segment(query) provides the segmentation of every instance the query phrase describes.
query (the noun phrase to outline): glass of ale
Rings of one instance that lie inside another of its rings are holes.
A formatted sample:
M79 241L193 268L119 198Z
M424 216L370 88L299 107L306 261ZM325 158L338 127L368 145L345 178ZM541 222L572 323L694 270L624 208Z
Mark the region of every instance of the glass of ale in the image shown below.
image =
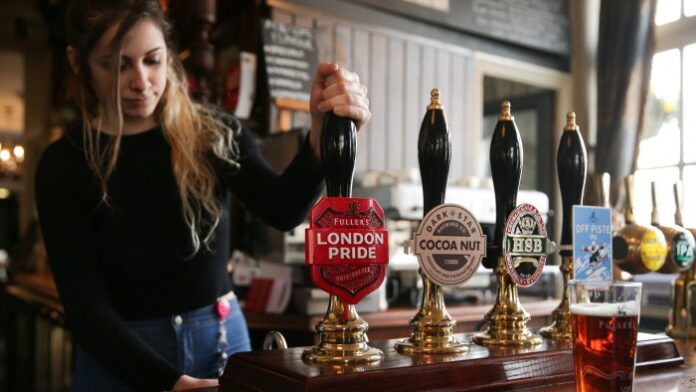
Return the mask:
M580 392L599 391L631 391L633 383L641 299L641 282L574 281L569 282L569 294L573 341L574 365L576 380L576 390Z

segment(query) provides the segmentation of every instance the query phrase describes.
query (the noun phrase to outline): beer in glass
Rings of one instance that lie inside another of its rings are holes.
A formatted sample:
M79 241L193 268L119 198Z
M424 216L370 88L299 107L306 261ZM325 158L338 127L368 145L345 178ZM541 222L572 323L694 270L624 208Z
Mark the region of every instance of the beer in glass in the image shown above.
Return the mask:
M580 392L601 391L631 391L634 377L637 337L640 311L641 283L631 282L573 281L569 283L569 294L573 341L574 364L576 380L576 390Z

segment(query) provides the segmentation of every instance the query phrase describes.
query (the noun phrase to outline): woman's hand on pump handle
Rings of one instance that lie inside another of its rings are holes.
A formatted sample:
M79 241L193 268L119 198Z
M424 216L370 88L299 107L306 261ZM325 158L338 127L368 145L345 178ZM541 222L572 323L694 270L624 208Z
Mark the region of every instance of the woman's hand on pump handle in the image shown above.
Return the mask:
M310 111L312 118L312 124L310 136L310 142L316 158L320 161L320 141L322 120L324 113L331 111L338 116L350 118L355 122L358 129L368 121L371 117L367 95L367 87L361 83L357 74L340 67L334 63L321 63L312 83L310 99Z
M319 162L321 161L320 152L320 146L321 126L324 113L331 111L338 116L353 119L358 129L372 117L369 108L369 101L367 97L367 87L361 84L357 74L342 68L332 63L321 63L312 82L310 102L310 111L312 118L312 124L310 136L310 143L315 156ZM218 386L218 379L198 379L183 374L177 381L172 390L177 391L196 388Z

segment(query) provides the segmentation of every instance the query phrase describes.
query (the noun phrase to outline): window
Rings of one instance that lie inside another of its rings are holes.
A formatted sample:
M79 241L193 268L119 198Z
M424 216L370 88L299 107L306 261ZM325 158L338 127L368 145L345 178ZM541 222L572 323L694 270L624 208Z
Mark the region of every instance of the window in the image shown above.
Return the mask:
M684 207L682 211L685 225L691 227L696 226L696 16L696 0L658 0L655 21L656 27L656 53L653 58L650 85L645 111L642 137L640 141L634 187L636 217L641 222L649 222L651 208L650 183L655 181L657 186L657 199L660 212L660 224L673 224L675 207L673 189L673 184L680 179L684 184Z

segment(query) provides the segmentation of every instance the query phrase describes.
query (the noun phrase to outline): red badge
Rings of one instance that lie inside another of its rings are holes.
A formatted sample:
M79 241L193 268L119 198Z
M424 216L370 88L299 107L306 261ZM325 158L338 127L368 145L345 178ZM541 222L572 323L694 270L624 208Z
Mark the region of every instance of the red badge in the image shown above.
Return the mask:
M228 300L224 299L219 299L216 304L216 313L218 317L221 322L224 321L227 316L230 312L230 305Z
M380 286L385 277L386 265L388 261L388 233L384 226L384 212L375 200L362 198L324 197L315 205L310 215L310 228L305 231L306 247L306 262L309 266L314 283L320 288L338 297L346 303L355 304Z

